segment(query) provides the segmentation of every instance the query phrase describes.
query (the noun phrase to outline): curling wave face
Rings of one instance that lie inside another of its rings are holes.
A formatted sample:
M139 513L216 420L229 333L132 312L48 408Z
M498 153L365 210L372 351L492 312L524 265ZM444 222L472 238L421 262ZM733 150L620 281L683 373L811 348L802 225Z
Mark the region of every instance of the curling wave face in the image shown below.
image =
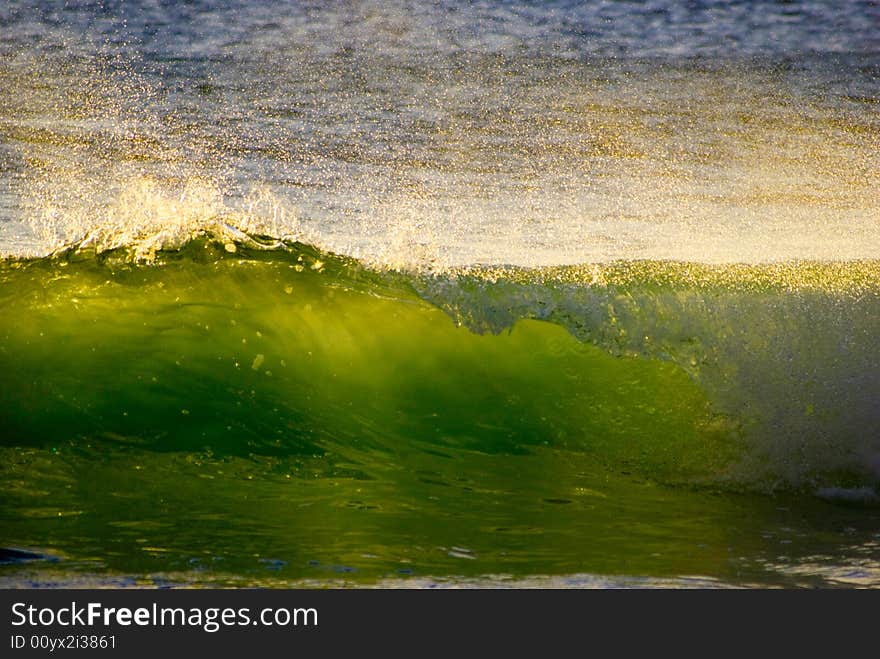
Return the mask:
M140 248L96 251L90 242L42 259L6 259L0 268L4 514L12 541L63 553L69 574L156 572L157 582L280 583L287 579L374 579L389 575L616 573L611 556L630 555L628 573L657 575L705 574L727 583L808 583L819 574L773 560L772 545L800 534L804 554L817 560L814 532L798 528L752 546L753 534L779 524L776 501L747 493L775 491L797 511L799 523L871 528L876 487L876 310L875 263L723 269L668 263L635 263L548 270L483 269L441 274L383 271L303 244L213 230L139 263ZM733 541L724 525L743 525L742 515L757 516L747 542ZM843 553L858 561L871 537L868 530ZM658 534L668 538L667 551L638 559ZM816 496L856 506L828 511ZM80 542L102 546L94 563ZM717 552L730 542L737 547L735 561ZM236 511L244 527L228 527L229 511ZM695 542L706 552L691 562ZM491 527L493 543L480 536Z
M666 262L640 262L535 270L482 267L431 274L371 269L358 261L266 236L249 236L220 221L174 248L155 249L158 238L101 251L92 238L45 259L7 260L3 266L6 423L16 441L45 442L62 426L72 438L110 432L171 448L219 443L235 452L279 442L280 452L318 451L315 438L340 432L363 441L374 432L389 442L462 443L482 451L518 452L534 445L559 445L625 465L634 462L645 476L664 482L714 483L756 489L872 485L878 477L877 347L878 297L876 263L714 267ZM153 247L146 265L144 243Z

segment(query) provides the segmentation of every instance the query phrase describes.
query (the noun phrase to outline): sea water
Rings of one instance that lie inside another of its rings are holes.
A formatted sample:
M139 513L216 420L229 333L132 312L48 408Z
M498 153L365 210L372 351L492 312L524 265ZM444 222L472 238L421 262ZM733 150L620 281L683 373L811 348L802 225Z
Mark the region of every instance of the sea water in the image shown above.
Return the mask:
M0 6L0 548L0 583L7 585L710 586L872 586L880 582L880 9L866 2L242 2L237 1L13 2Z

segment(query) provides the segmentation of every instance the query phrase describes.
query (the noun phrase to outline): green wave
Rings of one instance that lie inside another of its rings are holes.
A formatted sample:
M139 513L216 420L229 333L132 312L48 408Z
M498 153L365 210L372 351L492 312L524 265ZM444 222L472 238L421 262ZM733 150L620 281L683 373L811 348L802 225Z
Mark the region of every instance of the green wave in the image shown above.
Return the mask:
M38 446L100 438L164 451L205 449L221 455L322 455L329 468L351 449L391 454L402 449L518 454L544 445L591 455L617 469L634 469L659 480L696 482L717 476L734 454L735 442L727 422L716 415L698 385L673 363L656 359L615 357L598 347L580 342L561 326L523 318L501 333L477 333L455 324L446 314L417 295L412 278L370 271L351 260L335 258L303 245L285 251L229 253L206 237L164 257L162 265L142 266L80 256L6 264L3 275L2 406L8 443Z
M59 564L36 561L0 567L0 583L101 581L141 584L284 585L436 578L495 579L533 575L620 574L663 578L704 574L723 583L806 583L818 578L778 565L782 530L804 540L797 552L815 562L842 527L857 535L834 540L836 566L861 559L861 537L871 538L876 479L870 458L876 446L876 303L869 263L719 269L668 263L623 263L555 270L479 269L435 274L387 272L301 244L279 244L252 237L242 243L205 233L143 265L124 249L97 253L78 246L49 258L0 261L0 508L5 546L62 559ZM820 487L819 494L848 504L832 508L801 493ZM750 493L777 490L776 499Z
M205 448L223 455L323 455L330 464L342 446L390 452L403 445L514 454L548 445L591 455L617 469L633 469L660 482L713 483L756 488L874 482L879 418L873 403L880 384L874 369L879 311L875 263L711 267L691 264L636 262L531 271L512 268L475 268L441 275L383 272L306 245L252 238L231 246L229 238L207 233L175 249L160 251L154 264L138 264L125 248L98 253L77 246L45 259L5 261L2 267L2 405L7 440L32 446L100 437L166 450Z

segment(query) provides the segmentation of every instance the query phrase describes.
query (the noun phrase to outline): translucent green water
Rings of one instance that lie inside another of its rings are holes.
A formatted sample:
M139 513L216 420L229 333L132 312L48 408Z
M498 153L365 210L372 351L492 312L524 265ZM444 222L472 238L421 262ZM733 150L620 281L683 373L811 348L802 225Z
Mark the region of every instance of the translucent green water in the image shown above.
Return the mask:
M160 257L155 265L134 265L119 255L68 254L55 259L5 262L0 268L0 494L1 546L21 548L50 558L0 566L2 584L75 582L221 584L354 583L522 579L536 575L563 580L586 574L661 579L700 576L726 583L875 583L878 516L867 470L814 463L808 471L836 503L821 501L803 481L775 487L746 477L743 466L755 453L755 426L720 403L701 377L675 360L576 339L577 327L523 318L498 331L474 332L417 294L448 288L467 285L464 280L381 274L301 245L274 252L227 251L206 237ZM695 289L680 280L650 285L653 297ZM606 282L603 290L637 296L638 282ZM484 295L484 310L499 306L503 284ZM784 472L767 463L760 479L785 479Z

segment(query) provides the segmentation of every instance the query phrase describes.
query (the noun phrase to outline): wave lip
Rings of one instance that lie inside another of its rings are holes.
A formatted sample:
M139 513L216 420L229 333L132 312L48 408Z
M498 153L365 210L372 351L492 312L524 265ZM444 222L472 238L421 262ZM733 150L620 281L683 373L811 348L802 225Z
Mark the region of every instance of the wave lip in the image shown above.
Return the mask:
M137 235L115 233L104 228L93 230L77 241L56 248L49 254L49 258L62 258L67 256L100 255L110 252L136 263L154 263L159 253L169 254L182 251L187 246L197 242L220 244L227 253L234 254L242 247L250 250L263 251L284 249L285 245L283 239L251 235L238 228L225 217L212 220L166 228L156 232Z

